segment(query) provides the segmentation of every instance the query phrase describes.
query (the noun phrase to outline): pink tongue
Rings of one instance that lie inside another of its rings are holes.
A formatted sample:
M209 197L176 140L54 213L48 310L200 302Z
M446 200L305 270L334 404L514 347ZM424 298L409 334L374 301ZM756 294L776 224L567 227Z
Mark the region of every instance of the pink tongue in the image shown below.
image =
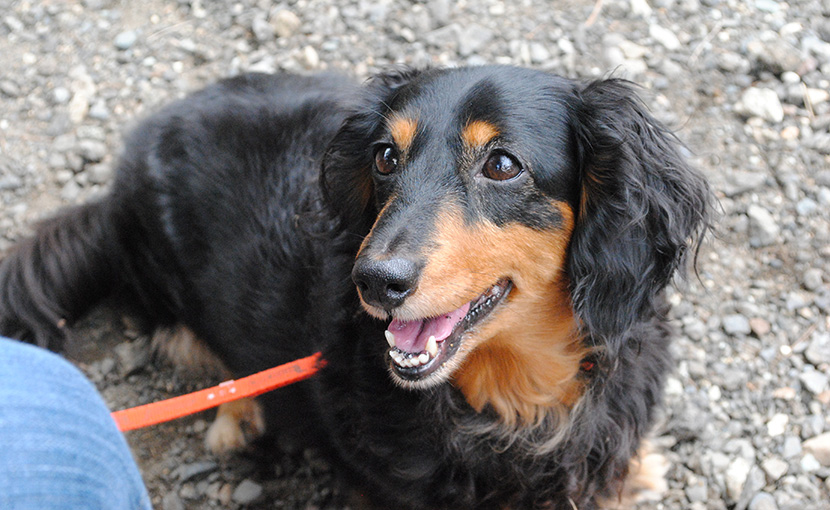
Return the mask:
M387 330L394 334L396 347L403 352L417 353L424 351L430 336L434 336L439 343L447 338L451 333L456 324L462 320L470 308L470 304L468 303L453 312L434 318L404 322L397 319L392 320Z

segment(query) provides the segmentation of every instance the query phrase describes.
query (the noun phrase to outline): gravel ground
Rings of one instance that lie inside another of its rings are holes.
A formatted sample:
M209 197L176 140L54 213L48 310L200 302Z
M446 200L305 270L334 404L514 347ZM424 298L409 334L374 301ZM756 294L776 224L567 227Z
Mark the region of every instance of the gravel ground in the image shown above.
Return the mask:
M705 245L700 256L700 278L671 295L680 336L675 345L677 371L669 381L667 411L656 440L671 462L664 501L653 508L799 510L830 509L830 131L830 1L722 0L606 0L597 5L578 1L500 0L303 0L272 3L267 1L151 0L0 0L0 252L26 233L32 222L62 205L79 202L106 189L122 135L138 117L217 78L248 70L305 72L332 68L362 77L389 64L472 65L491 62L527 65L572 77L626 76L640 83L655 115L677 129L692 157L710 179L723 206L717 236ZM217 459L204 450L201 439L211 417L207 414L128 434L157 509L210 508L338 508L337 489L328 465L312 451L291 451L265 469L251 456ZM211 381L176 372L147 356L146 339L136 336L113 309L103 308L84 321L79 335L95 338L69 353L99 386L112 408L122 408L201 387Z

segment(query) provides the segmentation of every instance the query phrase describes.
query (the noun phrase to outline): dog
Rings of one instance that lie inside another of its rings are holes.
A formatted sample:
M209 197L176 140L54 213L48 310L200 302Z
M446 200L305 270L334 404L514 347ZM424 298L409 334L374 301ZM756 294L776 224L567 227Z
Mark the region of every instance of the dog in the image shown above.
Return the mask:
M170 105L145 120L128 136L110 192L99 200L71 208L40 225L33 237L16 245L0 264L0 332L58 350L76 319L107 295L119 295L157 331L161 349L179 350L179 357L215 358L232 377L241 377L321 350L327 365L309 381L221 409L208 439L216 451L244 445L243 429L271 439L280 434L315 442L374 508L589 509L614 506L657 479L642 472L646 437L660 409L664 379L672 367L665 287L688 269L709 225L710 190L703 176L687 162L680 141L648 112L631 83L611 77L583 83L535 70L501 65L450 69L391 69L359 85L345 77L247 74L223 80Z

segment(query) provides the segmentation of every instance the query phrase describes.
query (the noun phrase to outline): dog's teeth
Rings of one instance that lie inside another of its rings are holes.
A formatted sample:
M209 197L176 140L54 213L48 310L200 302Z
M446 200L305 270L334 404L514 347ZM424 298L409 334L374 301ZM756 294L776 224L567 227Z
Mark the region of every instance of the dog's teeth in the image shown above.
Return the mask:
M388 343L391 348L392 348L396 347L395 338L394 334L391 331L387 330L385 332L385 336Z
M434 335L430 336L426 345L426 350L430 356L434 357L437 355L438 349L437 343L436 339Z
M421 360L419 356L414 356L411 358L409 358L412 367L417 367L421 365Z
M419 360L420 364L425 364L430 360L430 356L428 352L424 352L419 355L417 359Z

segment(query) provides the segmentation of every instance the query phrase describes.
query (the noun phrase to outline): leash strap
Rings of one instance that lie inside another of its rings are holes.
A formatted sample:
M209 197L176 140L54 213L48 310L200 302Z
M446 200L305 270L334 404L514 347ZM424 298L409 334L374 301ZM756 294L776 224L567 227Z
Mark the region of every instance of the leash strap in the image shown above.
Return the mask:
M237 380L230 380L213 387L169 399L114 412L112 416L120 431L124 432L176 419L215 407L228 402L247 397L253 397L269 391L307 379L316 373L325 364L320 352Z

